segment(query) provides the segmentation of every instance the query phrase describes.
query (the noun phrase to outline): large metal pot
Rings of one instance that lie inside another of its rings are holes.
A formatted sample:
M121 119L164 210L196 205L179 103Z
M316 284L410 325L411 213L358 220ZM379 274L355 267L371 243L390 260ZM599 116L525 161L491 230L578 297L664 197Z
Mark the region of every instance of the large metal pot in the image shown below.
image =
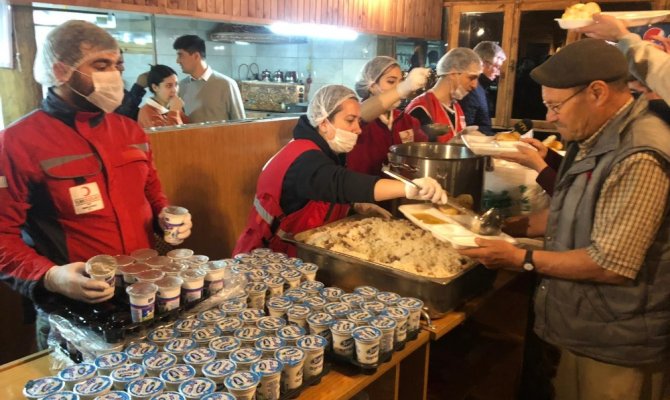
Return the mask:
M439 143L423 142L411 142L392 146L388 153L391 169L411 179L429 176L435 179L446 189L450 196L457 196L463 194L468 194L472 196L474 201L473 209L480 212L481 208L484 179L484 174L487 162L486 157L474 155L466 146ZM392 212L396 214L399 205L411 202L405 199L401 199L392 202Z

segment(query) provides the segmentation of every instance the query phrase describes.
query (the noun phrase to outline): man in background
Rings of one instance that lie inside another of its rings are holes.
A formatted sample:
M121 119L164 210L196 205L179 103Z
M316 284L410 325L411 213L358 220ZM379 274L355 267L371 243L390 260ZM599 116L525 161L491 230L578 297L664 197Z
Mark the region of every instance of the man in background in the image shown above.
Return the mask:
M137 120L140 104L146 92L148 72L144 72L138 76L136 81L129 90L124 89L124 95L121 106L116 109L115 113L126 116L134 120ZM122 75L125 70L125 63L123 51L120 48L120 56L116 66L117 69Z
M190 122L200 122L245 119L245 113L243 103L237 83L231 78L212 69L206 62L206 49L204 40L195 35L184 35L175 40L173 47L177 52L177 62L181 67L183 72L190 75L180 82L179 96L184 100L185 105L184 110Z
M467 126L474 125L479 126L479 131L487 135L492 135L494 134L491 124L491 118L495 113L497 90L493 90L492 87L500 74L501 67L507 58L503 50L497 43L490 41L483 41L476 45L474 49L475 53L481 58L483 67L478 80L479 84L477 88L471 92L459 102L465 115Z

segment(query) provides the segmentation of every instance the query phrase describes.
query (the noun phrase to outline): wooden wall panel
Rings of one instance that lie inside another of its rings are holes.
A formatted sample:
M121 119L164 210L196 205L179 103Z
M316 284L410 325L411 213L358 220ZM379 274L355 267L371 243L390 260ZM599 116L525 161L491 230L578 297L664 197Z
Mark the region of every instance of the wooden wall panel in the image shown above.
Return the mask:
M257 179L262 167L272 155L291 139L296 117L279 120L233 123L216 126L191 128L149 133L157 170L165 192L171 203L187 207L193 215L194 228L192 236L184 243L184 247L191 248L198 254L204 254L214 258L229 257L239 235L243 230L253 200Z
M303 22L350 27L360 32L427 39L440 39L443 0L107 0L103 1L91 0L50 0L51 3L111 10L173 15L221 21L258 24L269 24L276 21ZM13 4L30 4L31 0L9 0Z

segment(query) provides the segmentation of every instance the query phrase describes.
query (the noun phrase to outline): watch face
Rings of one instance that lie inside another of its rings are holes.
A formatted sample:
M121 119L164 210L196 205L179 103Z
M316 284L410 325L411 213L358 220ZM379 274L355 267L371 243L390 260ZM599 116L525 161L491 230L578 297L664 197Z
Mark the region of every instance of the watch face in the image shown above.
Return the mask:
M534 265L531 263L524 263L523 265L523 269L527 271L530 271L534 270Z

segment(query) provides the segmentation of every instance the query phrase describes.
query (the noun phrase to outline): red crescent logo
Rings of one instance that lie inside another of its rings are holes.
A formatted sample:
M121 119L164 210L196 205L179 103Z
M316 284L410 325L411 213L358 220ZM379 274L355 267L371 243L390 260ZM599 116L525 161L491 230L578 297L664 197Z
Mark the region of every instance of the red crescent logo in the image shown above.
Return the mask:
M91 190L90 189L88 186L85 186L81 188L85 191L84 196L86 196L90 195Z
M651 27L645 32L643 36L643 40L651 40L652 37L657 36L664 36L664 32L661 28L657 27Z

